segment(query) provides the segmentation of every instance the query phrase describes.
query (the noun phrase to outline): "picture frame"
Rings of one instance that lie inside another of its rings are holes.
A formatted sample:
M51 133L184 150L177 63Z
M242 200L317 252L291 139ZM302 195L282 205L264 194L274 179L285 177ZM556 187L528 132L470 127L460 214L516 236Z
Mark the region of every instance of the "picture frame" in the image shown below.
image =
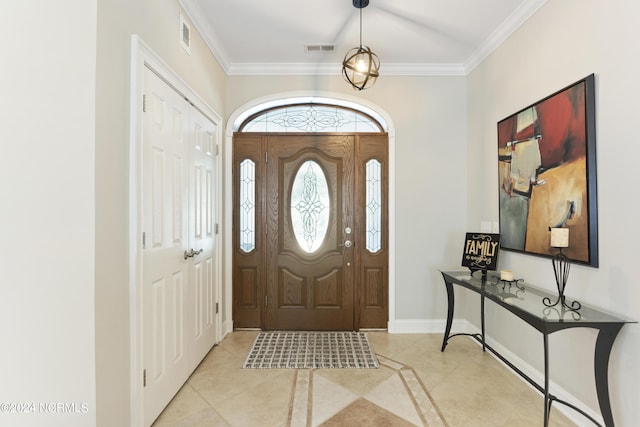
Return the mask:
M465 240L462 253L462 260L461 265L470 269L472 273L479 270L487 271L488 270L494 271L497 267L500 245L500 234L493 233L471 232L467 232L465 236Z
M598 239L595 111L595 75L590 75L508 116L497 123L498 138L499 212L501 249L544 257L552 257L558 253L558 249L550 246L550 228L566 227L570 231L569 246L562 251L572 262L598 268Z

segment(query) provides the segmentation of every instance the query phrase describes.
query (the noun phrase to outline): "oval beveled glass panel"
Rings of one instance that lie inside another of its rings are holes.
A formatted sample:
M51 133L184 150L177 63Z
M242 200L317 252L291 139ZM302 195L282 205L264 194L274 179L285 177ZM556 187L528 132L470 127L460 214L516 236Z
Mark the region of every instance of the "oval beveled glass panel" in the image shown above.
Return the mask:
M330 201L328 184L323 170L317 162L309 160L301 165L294 177L291 194L291 222L296 239L301 248L308 253L314 253L323 243L328 229L330 212Z

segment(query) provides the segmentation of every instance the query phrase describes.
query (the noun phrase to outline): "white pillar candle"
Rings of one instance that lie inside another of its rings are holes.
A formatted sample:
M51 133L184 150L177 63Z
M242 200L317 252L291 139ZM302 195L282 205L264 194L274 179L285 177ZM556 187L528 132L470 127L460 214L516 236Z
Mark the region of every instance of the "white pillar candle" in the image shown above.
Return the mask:
M500 273L500 279L506 281L514 281L514 275L512 271L510 270L501 270Z
M551 241L550 246L553 247L564 248L569 246L569 228L551 228Z

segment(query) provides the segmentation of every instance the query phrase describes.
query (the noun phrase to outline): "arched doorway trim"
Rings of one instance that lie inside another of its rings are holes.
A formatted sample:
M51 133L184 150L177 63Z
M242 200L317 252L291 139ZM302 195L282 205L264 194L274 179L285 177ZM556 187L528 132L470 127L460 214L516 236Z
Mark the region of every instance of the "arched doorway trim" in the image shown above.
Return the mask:
M224 263L225 267L223 291L224 296L223 327L223 334L233 331L232 306L232 225L233 209L232 176L232 152L233 134L246 118L264 109L293 103L308 102L321 102L327 104L333 104L361 111L372 116L381 123L388 135L389 145L388 149L389 157L389 291L389 305L388 330L393 333L392 328L395 323L396 303L395 287L396 289L395 274L396 263L395 230L395 131L392 119L387 112L376 104L356 97L338 93L330 93L314 91L298 91L277 93L252 100L236 108L230 115L227 121L223 151L225 188L224 201Z

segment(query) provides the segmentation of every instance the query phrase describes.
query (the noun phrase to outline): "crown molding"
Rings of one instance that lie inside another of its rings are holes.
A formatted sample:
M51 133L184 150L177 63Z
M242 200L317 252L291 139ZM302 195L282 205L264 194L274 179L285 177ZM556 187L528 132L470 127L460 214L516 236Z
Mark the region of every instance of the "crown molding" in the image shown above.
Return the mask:
M464 76L466 73L463 64L449 63L396 63L386 64L382 63L380 69L380 74L383 75L406 76Z
M228 72L229 75L341 75L341 64L337 63L237 63L230 66Z
M515 31L522 25L541 7L545 4L547 0L530 0L523 3L505 20L469 58L465 61L464 65L465 73L468 74L480 64L496 49Z
M207 20L202 17L207 16L195 0L177 0L185 12L202 37L202 39L216 59L225 73L229 75L230 64L227 58L228 56L222 46L219 42L219 38Z
M325 63L321 64L313 63L243 63L241 64L232 64L227 71L227 75L267 75L271 76L280 75L342 75L342 63ZM463 64L410 64L392 63L390 64L382 64L380 70L380 75L411 76L462 76L466 75Z
M521 4L487 39L464 63L442 63L397 63L381 64L380 75L411 76L466 76L481 63L540 8L545 4L547 0L530 0ZM219 38L206 19L201 18L206 15L195 0L178 0L187 15L201 35L204 41L226 74L230 76L251 75L341 75L341 64L337 63L326 64L310 63L230 63L225 50L219 42Z

